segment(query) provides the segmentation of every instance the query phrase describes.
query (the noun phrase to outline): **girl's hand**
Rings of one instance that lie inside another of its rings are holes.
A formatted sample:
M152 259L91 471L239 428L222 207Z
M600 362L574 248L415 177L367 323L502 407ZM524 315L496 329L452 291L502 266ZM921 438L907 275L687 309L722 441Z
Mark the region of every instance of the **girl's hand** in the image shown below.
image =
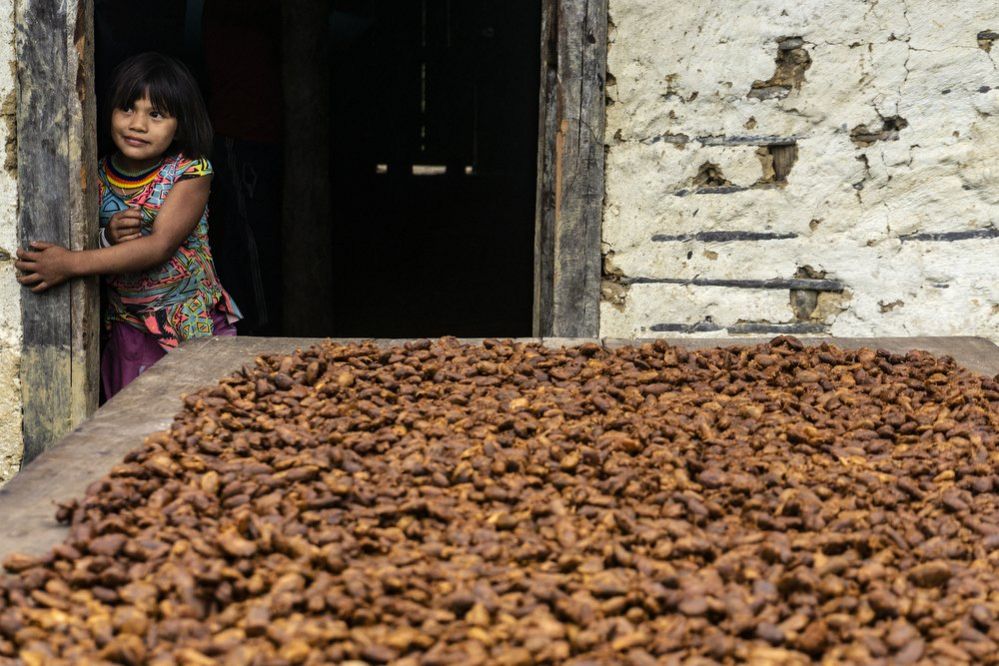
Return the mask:
M111 218L108 225L107 239L113 245L123 242L140 238L141 232L142 213L140 208L131 208L115 213Z
M34 241L30 243L32 251L19 249L15 252L18 258L14 265L16 269L23 274L17 276L17 281L23 285L31 287L31 291L39 293L56 286L75 276L73 261L73 252L59 245L40 241Z

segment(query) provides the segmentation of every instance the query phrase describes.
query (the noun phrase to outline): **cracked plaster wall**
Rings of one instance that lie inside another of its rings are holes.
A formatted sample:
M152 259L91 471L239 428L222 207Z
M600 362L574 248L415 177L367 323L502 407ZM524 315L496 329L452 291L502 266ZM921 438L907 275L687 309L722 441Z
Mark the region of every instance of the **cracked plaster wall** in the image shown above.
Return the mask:
M22 450L21 427L21 394L18 380L21 344L20 286L15 282L12 257L16 244L17 185L16 176L16 91L14 37L14 0L0 0L0 485L14 474L20 466Z
M688 332L716 335L752 326L780 331L842 335L980 335L999 342L999 67L999 19L994 0L765 0L677 3L660 0L610 0L610 40L608 61L606 195L603 228L604 276L600 334L625 337ZM791 290L786 280L802 278L805 289ZM783 164L784 178L774 177L775 155ZM759 288L758 280L776 280L776 288Z

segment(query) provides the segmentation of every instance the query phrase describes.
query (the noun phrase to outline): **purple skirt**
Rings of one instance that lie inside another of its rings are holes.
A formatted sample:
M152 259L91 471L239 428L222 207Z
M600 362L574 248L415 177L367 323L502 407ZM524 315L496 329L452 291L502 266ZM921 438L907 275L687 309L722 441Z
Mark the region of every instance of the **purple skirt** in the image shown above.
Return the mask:
M113 322L109 338L101 360L101 377L104 399L108 400L166 354L154 337L124 322ZM236 326L227 322L225 314L216 311L212 313L215 336L236 336Z

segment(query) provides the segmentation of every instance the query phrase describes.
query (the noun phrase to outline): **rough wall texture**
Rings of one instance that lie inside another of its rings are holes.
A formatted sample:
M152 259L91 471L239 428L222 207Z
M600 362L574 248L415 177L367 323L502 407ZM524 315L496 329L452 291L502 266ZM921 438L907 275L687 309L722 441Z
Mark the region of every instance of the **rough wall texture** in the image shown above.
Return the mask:
M15 126L16 106L15 88L16 80L13 25L14 21L14 0L0 0L0 485L17 471L21 457L21 394L18 378L21 344L20 286L15 282L12 258L16 245L17 183L16 178L16 130Z
M662 0L610 0L606 195L603 231L604 273L600 332L612 336L693 333L828 332L837 335L980 335L999 341L999 16L994 0L731 0L679 3Z

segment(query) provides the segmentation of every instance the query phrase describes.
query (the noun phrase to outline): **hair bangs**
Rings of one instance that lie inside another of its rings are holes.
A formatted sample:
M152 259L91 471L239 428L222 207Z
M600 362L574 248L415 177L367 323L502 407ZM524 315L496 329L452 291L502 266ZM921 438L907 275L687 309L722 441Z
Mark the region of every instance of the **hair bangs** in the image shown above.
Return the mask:
M180 117L180 110L177 106L177 88L176 83L167 81L163 78L152 78L148 83L147 88L143 91L154 108L167 115L173 117Z
M121 82L123 85L117 86L112 90L111 109L126 110L132 106L138 100L145 96L147 88L141 81L131 81L126 84Z

